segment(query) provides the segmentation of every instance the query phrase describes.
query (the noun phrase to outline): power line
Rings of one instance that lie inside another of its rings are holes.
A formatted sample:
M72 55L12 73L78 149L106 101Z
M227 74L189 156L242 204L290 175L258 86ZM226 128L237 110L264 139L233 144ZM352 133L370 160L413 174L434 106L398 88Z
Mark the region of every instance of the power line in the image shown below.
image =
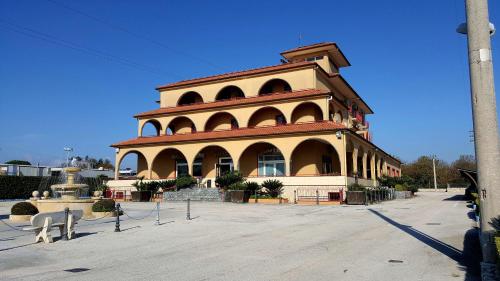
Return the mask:
M203 63L217 70L221 70L225 71L227 70L207 60L190 54L173 48L161 42L143 35L139 33L134 32L121 26L117 25L82 11L55 0L46 0L63 8L73 12L81 15L95 21L108 26L114 29L130 35L137 38L147 41L158 46L170 51Z
M2 23L4 28L17 33L61 46L82 52L88 54L124 65L164 77L164 74L155 68L150 66L135 62L135 61L104 52L91 48L83 46L77 44L54 36L49 34L26 27L20 25L10 21L0 18L0 23ZM174 77L179 78L179 76L175 74L169 73L169 75Z

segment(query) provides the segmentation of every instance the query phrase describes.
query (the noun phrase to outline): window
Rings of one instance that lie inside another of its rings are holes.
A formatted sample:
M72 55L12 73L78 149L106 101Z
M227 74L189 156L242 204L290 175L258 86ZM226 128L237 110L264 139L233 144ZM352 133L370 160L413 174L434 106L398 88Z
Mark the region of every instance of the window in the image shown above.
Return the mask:
M238 129L238 123L236 119L235 118L231 118L231 122L230 120L231 125L231 129Z
M278 152L274 152L272 153L268 153L259 155L258 160L258 176L283 176L285 173L285 162L283 156Z
M183 160L178 159L180 160L176 160L176 177L180 177L185 176L189 174L188 171L188 166L186 160L182 159Z
M217 175L220 176L221 176L232 171L233 171L233 162L231 158L232 157L220 157L219 160Z
M281 115L277 115L275 116L276 124L277 125L282 125L286 124L285 118L283 114L279 114Z
M315 57L310 57L306 58L306 61L310 62L320 60L324 59L323 58L323 56L317 56Z
M202 177L202 158L200 157L196 157L193 164L193 176L196 177Z
M332 174L333 172L332 162L332 158L329 156L323 155L322 158L322 170L321 174Z

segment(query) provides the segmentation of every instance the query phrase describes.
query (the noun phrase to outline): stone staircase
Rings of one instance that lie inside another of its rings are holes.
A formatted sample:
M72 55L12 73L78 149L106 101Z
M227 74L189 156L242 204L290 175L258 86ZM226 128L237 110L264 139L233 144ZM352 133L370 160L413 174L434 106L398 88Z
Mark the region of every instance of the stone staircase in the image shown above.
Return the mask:
M187 189L183 189L179 191L172 191L164 192L163 200L168 201L185 201L189 198L193 201L201 201L222 202L222 196L218 189L214 188L189 188Z

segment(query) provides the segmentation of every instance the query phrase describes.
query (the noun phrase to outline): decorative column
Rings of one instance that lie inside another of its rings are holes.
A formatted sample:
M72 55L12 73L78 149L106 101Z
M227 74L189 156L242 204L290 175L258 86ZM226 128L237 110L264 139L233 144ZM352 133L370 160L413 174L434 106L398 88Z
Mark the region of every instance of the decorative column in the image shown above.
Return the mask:
M362 177L365 179L367 179L367 162L368 154L365 152L364 152L362 160L362 166L363 170L362 173Z
M376 178L379 178L381 175L381 161L379 157L377 157L376 162Z
M376 167L375 158L375 154L373 153L371 157L370 163L371 171L371 177L373 182L373 186L376 186Z
M357 175L358 171L358 166L357 162L358 158L358 148L354 147L356 148L353 148L352 157L352 161L353 165L352 170L353 170L352 172L353 176Z

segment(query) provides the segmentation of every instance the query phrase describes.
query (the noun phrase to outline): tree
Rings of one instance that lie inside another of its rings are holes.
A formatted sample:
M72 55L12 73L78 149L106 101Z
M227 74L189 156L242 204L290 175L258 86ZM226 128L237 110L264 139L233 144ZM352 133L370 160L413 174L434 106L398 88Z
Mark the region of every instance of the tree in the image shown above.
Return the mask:
M31 165L31 163L27 161L23 160L11 160L4 163L7 164L22 165Z

